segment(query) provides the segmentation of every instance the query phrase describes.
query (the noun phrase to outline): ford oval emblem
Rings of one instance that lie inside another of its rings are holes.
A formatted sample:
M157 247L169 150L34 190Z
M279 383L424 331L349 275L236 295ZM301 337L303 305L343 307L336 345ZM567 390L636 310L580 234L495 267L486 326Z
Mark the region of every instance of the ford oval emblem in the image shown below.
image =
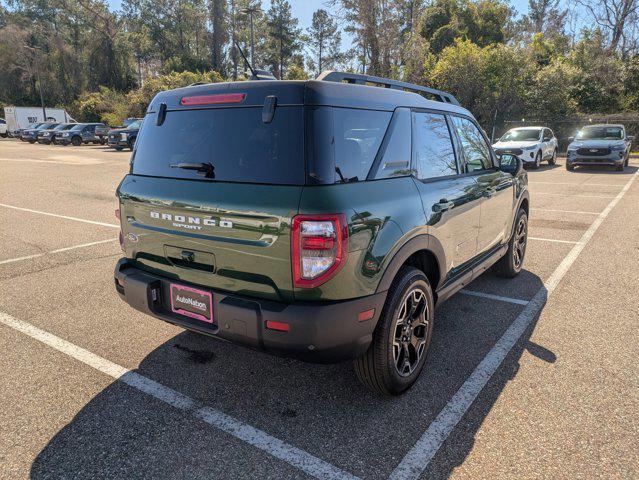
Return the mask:
M133 233L129 233L126 237L131 243L137 243L139 239L138 235L137 235Z

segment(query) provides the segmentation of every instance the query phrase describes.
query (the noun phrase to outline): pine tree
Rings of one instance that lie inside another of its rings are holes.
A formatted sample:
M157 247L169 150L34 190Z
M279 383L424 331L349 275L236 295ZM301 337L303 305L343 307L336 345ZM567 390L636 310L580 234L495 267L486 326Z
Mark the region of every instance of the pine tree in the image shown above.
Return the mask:
M294 55L301 49L300 38L301 31L298 27L298 20L292 16L290 3L286 0L273 0L270 8L267 13L268 38L266 46L266 54L265 59L267 63L271 68L274 75L278 78L283 79L286 73L286 68Z
M311 26L307 30L309 45L311 51L313 55L310 59L309 66L311 70L316 70L318 74L327 69L334 69L336 64L341 60L342 56L340 50L341 38L341 34L334 19L330 17L326 10L320 9L313 13L312 22Z

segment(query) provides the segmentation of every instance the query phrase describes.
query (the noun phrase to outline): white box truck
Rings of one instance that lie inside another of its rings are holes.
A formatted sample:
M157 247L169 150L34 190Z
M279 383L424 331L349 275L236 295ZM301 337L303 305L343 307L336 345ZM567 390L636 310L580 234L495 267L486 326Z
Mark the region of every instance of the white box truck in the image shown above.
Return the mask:
M43 107L21 107L9 106L4 108L5 118L7 125L7 132L13 136L16 132L27 127L29 124L48 121L66 123L72 123L76 121L63 109L57 108L45 108L46 118L44 116Z

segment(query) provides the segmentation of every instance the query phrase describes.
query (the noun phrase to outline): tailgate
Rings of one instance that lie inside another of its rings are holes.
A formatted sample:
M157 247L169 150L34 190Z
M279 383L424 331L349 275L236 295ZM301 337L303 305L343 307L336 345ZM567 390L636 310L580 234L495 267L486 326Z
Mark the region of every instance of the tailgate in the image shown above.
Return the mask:
M293 297L291 266L290 231L291 219L297 212L302 187L289 185L266 185L218 182L213 183L172 178L163 178L127 175L119 187L121 217L126 256L134 261L137 267L180 281L230 292L282 301L291 301Z

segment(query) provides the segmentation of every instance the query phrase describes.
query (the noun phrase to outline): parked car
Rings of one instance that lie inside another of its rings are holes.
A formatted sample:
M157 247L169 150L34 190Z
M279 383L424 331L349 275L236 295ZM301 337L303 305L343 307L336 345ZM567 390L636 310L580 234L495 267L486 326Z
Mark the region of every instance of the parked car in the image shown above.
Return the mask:
M498 156L505 153L515 155L523 161L527 165L531 165L533 168L538 169L542 161L548 161L548 164L553 165L556 163L558 146L558 142L552 130L546 127L537 126L539 127L519 127L508 130L493 146Z
M61 132L59 136L56 136L56 144L79 146L83 144L91 143L98 144L103 142L96 134L96 127L105 125L101 123L79 123L67 131Z
M97 124L95 130L95 136L99 139L99 143L103 144L104 145L107 143L108 139L109 133L112 129L108 126L103 124Z
M49 128L37 131L37 142L44 144L50 144L55 143L55 138L62 132L67 131L74 127L77 123L63 123L58 125L54 128Z
M494 264L504 277L514 277L522 270L526 248L529 201L527 178L521 159L504 153L499 162L475 118L448 93L392 80L339 72L327 72L314 81L253 81L193 86L159 93L149 105L129 172L117 188L123 257L115 267L115 287L120 297L134 308L165 321L205 334L279 354L316 362L337 362L354 357L356 374L367 387L384 394L400 394L413 384L423 368L433 330L435 307Z
M521 127L508 130L493 146L498 156L505 153L518 156L524 163L536 169L540 166L542 161L548 161L548 165L554 165L557 160L557 147L558 143L552 130L546 127Z
M128 127L133 123L143 119L139 118L129 117L131 118L127 118L123 121L122 128L124 128Z
M18 138L22 141L27 141L27 139L23 137L23 133L29 130L33 130L44 124L41 122L38 123L34 123L27 125L27 127L23 129L18 129L13 132L14 137Z
M108 139L108 145L120 151L126 148L133 150L138 133L142 124L142 120L140 119L130 124L127 128L110 131Z
M8 135L8 130L6 121L4 119L0 118L0 137L6 138Z
M574 138L570 138L570 143L567 150L566 169L573 172L575 166L600 165L606 165L615 166L617 171L623 171L624 167L628 165L632 142L635 137L627 135L624 125L603 124L585 126L578 132Z
M26 141L33 144L37 141L38 135L39 132L45 130L54 128L60 124L57 123L41 123L36 128L23 130L21 133L21 140Z

